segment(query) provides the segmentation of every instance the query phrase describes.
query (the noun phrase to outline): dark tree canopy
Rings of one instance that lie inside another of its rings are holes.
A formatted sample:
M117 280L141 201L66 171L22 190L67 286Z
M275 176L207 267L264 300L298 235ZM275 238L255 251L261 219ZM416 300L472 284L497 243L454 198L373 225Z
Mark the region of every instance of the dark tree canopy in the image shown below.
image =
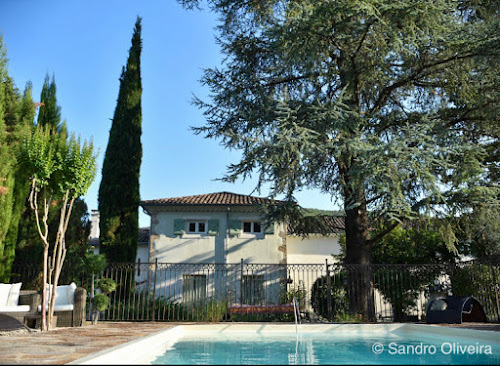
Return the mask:
M55 79L54 75L51 80L48 73L45 78L41 93L40 105L38 115L37 121L37 125L44 126L52 126L58 131L61 127L61 107L57 104L56 89Z
M299 0L279 1L275 0L239 1L211 0L207 5L221 16L218 40L227 59L220 67L207 69L201 82L211 89L210 101L194 100L204 111L207 121L204 126L195 128L196 133L221 140L225 147L242 150L242 160L230 166L225 180L231 181L257 174L261 186L270 185L270 197L284 195L289 202L295 202L294 193L306 187L320 188L343 204L346 217L346 262L358 264L370 264L371 245L396 227L398 223L424 214L441 217L457 215L480 203L498 203L498 161L500 101L500 5L499 1L447 0L341 0L335 1ZM382 224L387 229L377 231L377 237L370 236L370 226ZM294 216L294 204L288 204L282 216ZM198 6L198 0L179 1L188 7Z
M35 107L31 95L31 84L27 84L24 93L20 93L8 72L8 66L6 54L6 48L0 35L0 282L9 282L11 267L14 260L17 240L17 231L21 213L27 197L29 186L25 175L17 161L17 155L23 135L32 123L35 112Z
M142 154L141 138L142 124L141 98L142 92L140 65L140 59L142 46L141 35L141 18L137 17L127 64L123 69L120 79L120 88L102 170L102 179L98 196L100 216L100 239L102 252L106 254L108 261L113 262L134 262L136 257L138 234L138 210L140 198L139 187L139 179Z

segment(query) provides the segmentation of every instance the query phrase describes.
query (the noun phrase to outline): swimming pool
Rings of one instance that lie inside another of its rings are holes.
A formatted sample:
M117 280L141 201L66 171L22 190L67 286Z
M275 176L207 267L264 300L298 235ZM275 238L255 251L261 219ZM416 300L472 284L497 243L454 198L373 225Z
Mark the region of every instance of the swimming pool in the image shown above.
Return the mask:
M236 364L402 364L500 364L500 336L497 332L457 329L435 326L407 324L342 324L302 325L300 335L295 334L295 325L271 324L212 324L208 325L184 325L175 327L127 344L78 360L74 364Z

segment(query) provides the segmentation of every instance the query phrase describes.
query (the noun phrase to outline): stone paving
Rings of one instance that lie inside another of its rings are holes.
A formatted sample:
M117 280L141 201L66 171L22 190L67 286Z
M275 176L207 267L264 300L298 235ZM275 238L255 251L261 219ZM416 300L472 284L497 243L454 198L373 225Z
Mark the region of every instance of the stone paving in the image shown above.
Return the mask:
M136 322L101 322L97 324L74 328L58 328L49 332L29 331L17 331L0 333L0 364L4 365L23 364L44 364L53 365L64 364L111 347L143 337L177 325L172 323Z
M111 347L146 336L180 324L176 323L152 322L99 322L98 324L75 328L58 328L49 332L18 330L0 333L0 364L4 365L23 364L64 364ZM500 332L500 324L467 323L465 324L451 326Z

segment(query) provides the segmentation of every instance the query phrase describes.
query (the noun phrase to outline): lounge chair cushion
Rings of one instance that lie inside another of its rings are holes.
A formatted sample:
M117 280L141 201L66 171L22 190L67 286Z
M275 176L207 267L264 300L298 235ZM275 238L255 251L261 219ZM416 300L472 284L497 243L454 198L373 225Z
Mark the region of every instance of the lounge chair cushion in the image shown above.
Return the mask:
M12 283L7 302L7 306L18 306L19 304L19 300L20 292L22 284L21 282L17 283L13 284Z
M56 293L55 304L56 308L57 306L74 305L74 293L77 287L74 282L69 285L65 285L57 286ZM53 287L51 284L50 288L47 284L47 292L49 295L49 297Z
M11 285L9 284L0 283L0 307L6 306L10 291Z
M0 306L14 306L12 307L18 306L19 302L20 291L22 284L21 282L13 284L8 284L0 283Z
M30 306L28 305L18 305L16 306L0 306L0 311L1 313L8 312L29 312L30 310Z

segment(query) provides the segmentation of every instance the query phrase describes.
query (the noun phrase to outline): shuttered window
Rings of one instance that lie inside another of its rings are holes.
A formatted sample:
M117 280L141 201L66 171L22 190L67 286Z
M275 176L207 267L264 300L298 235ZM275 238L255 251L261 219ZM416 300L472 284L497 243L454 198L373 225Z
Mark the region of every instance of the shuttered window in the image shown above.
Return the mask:
M246 233L258 234L262 233L262 229L261 222L259 221L243 221L243 232Z
M187 233L193 234L205 234L207 231L207 223L205 220L201 221L195 220L191 220L187 221Z

